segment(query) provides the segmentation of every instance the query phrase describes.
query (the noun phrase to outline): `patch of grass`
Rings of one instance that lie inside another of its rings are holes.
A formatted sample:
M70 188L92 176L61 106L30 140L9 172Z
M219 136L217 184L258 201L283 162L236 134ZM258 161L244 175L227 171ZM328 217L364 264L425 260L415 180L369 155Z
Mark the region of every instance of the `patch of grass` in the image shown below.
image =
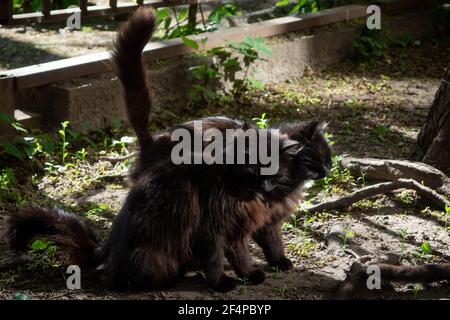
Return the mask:
M285 285L281 287L278 287L274 288L274 291L278 293L282 298L285 298L288 291L288 287L289 286Z
M0 169L0 204L5 202L20 203L22 202L22 198L20 194L17 190L17 183L15 173L13 169L9 168Z
M305 238L298 238L286 244L290 254L297 257L302 258L306 258L311 256L313 252L317 247L317 242L312 238L307 238L309 237Z

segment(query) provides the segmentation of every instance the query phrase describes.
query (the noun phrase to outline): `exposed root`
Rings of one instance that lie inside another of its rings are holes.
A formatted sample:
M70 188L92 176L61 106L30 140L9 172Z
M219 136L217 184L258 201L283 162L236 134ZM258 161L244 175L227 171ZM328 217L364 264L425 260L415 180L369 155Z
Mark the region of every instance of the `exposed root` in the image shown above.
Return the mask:
M304 208L310 213L321 212L327 210L337 210L344 209L359 201L381 194L405 188L415 190L420 195L428 200L444 211L446 206L450 207L450 201L449 201L435 191L423 185L412 179L405 179L401 178L394 181L381 183L365 187L339 199L327 201Z

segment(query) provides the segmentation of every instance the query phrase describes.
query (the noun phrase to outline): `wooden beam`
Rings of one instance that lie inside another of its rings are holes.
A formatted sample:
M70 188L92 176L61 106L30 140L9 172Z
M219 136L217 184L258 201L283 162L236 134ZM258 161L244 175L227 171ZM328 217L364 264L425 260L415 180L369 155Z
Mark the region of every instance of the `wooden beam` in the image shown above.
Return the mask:
M41 11L44 17L46 17L50 16L51 8L51 1L49 0L42 0L42 6Z
M116 8L117 6L117 0L109 0L109 4L111 8Z
M15 101L15 79L10 77L0 78L0 111L14 117ZM13 131L10 125L0 120L0 133L9 133Z
M33 13L17 14L10 20L10 24L26 24L38 22L47 23L65 20L76 11L73 9L61 9L59 10L52 10L50 16L46 17L40 12ZM85 17L93 17L126 13L136 10L139 6L137 3L129 2L122 3L118 2L117 7L113 8L108 5L103 5L87 6L87 10L84 14ZM198 0L173 0L169 1L165 0L151 0L149 1L145 1L145 5L150 5L156 8L186 4L197 3ZM217 2L217 0L205 0L201 3L213 2Z
M208 39L199 50L206 50L223 45L225 41L242 41L245 36L259 37L270 37L308 28L321 26L329 24L367 16L366 10L367 6L359 5L350 5L301 15L297 17L286 17L269 20L243 27L236 27L188 37L200 43L205 39ZM80 56L8 71L3 75L16 78L16 85L19 90L43 85L69 79L111 71L112 67L110 63L110 52L101 52L88 55ZM165 41L151 42L145 47L143 55L146 62L178 56L197 51L185 45L180 38Z
M438 0L378 0L373 4L379 5L383 13L394 14L403 13L408 10L415 9L422 7L427 7L439 4L442 1Z
M13 0L3 0L5 1L0 1L0 23L3 24L7 24L11 21L13 14Z
M80 9L83 14L86 14L88 9L88 0L80 0Z
M188 21L188 25L190 30L194 30L197 24L197 16L199 5L197 2L196 4L192 4L189 6Z

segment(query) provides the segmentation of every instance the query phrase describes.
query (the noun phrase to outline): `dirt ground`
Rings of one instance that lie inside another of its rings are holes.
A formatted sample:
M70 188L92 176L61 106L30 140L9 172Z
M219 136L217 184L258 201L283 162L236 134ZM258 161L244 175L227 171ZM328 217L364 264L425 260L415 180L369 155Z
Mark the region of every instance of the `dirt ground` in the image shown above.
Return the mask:
M200 273L189 273L175 288L163 291L136 293L120 293L104 291L88 276L83 277L82 290L70 292L65 287L65 267L42 253L29 252L27 262L20 263L3 249L0 258L0 299L11 299L20 292L33 299L314 299L332 298L334 289L343 281L355 257L344 252L343 247L350 249L360 256L368 255L372 260L413 265L428 262L448 262L450 254L450 234L444 213L433 211L421 202L414 192L403 191L360 202L345 211L308 215L299 210L297 218L293 218L282 227L287 255L294 261L295 269L288 272L269 270L259 249L252 243L251 250L255 262L267 270L267 281L257 286L244 283L229 293L218 293L208 290ZM335 155L367 156L385 158L407 158L439 85L450 55L450 38L423 41L403 48L391 48L384 58L365 64L348 61L321 72L310 72L302 78L234 97L229 97L205 106L187 107L185 115L175 115L156 122L161 128L176 122L201 115L222 113L229 116L251 119L266 112L272 124L283 121L321 119L329 122L329 132ZM25 165L12 162L4 164L14 169L17 175L17 191L22 201L4 202L0 210L0 217L8 213L27 203L59 206L83 215L105 236L126 195L128 188L127 180L116 176L129 168L130 160L116 164L99 159L99 154L89 149L87 161L75 161L54 170L33 172ZM306 184L305 200L314 202L348 193L368 183L363 177L353 177L336 167L330 180ZM360 296L360 298L414 299L450 299L447 282L425 286L420 284L395 284ZM332 248L327 246L326 238L331 229L338 227L346 231L341 246ZM99 36L93 50L109 42L112 33ZM427 218L425 212L436 214L436 219ZM423 250L423 243L428 243L432 250Z

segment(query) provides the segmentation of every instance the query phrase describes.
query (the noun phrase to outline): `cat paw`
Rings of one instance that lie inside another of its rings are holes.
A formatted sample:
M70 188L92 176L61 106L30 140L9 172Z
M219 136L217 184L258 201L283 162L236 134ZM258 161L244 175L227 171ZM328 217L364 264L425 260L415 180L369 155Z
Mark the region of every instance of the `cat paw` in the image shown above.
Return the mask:
M294 267L292 263L288 258L284 257L283 257L276 263L273 265L276 267L281 271L287 271L293 269L293 267Z
M236 288L237 284L237 282L234 278L224 275L215 283L211 283L209 287L215 291L222 292L227 292L232 290Z
M263 271L259 269L256 269L250 273L248 277L249 282L254 285L257 285L265 281L266 277L264 272Z

